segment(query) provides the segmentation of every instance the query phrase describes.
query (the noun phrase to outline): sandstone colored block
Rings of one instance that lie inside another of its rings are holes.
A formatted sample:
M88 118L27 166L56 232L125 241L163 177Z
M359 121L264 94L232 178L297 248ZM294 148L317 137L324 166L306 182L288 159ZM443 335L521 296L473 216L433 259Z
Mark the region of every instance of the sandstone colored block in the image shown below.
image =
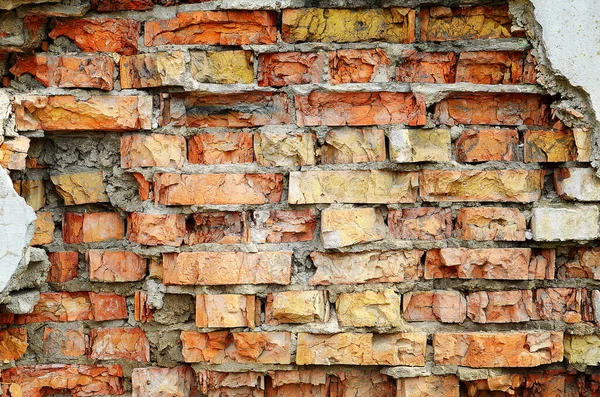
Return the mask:
M467 296L467 302L468 316L474 323L501 323L526 322L535 318L532 291L526 290L518 290L514 291L487 291L473 292Z
M55 39L60 36L64 36L74 41L77 46L84 52L116 52L123 55L131 55L137 53L138 45L138 38L141 26L140 22L130 19L111 19L105 18L101 19L91 18L57 18L55 27L49 34L50 38Z
M37 211L46 205L45 187L44 180L40 179L38 180L21 180L13 182L13 186L18 194L25 199L26 203L34 209L34 211Z
M37 219L35 220L34 227L35 227L33 236L30 242L30 246L35 246L47 244L54 242L54 234L55 226L52 213L48 212L36 212Z
M330 312L329 305L327 298L327 292L322 290L297 291L293 290L269 294L266 299L265 320L266 324L275 325L289 323L299 323L322 322L328 321Z
M457 237L466 240L489 241L525 241L526 223L525 215L517 208L497 207L467 207L465 208L460 208L458 214L456 221L456 231Z
M256 318L260 318L260 305L257 312L257 302L254 295L226 294L200 294L196 296L196 326L200 328L222 328L245 327L254 328L257 323Z
M511 37L511 27L512 23L511 18L508 12L508 6L491 7L479 6L477 7L454 8L442 7L426 7L422 8L419 16L421 23L421 40L426 41L436 41L459 40L503 38Z
M375 204L398 203L408 203L416 201L418 181L418 174L414 172L399 172L380 170L357 171L322 171L290 172L289 183L289 192L288 203L293 204L338 203L371 203Z
M165 94L161 95L159 124L163 126L170 125L202 128L207 127L226 127L233 128L283 124L288 124L291 120L289 99L286 93L272 92L255 92L213 94L201 93L181 93Z
M376 241L383 239L387 236L387 229L380 211L374 208L361 208L341 209L327 208L321 212L321 238L324 248L339 248L357 244L366 243Z
M84 292L75 292L71 293L65 292L41 292L39 301L35 306L32 312L28 314L22 314L15 316L15 324L24 324L44 322L59 322L76 321L93 320L91 309L91 305L88 293Z
M96 172L90 172L70 174L62 174L49 177L55 186L57 193L63 198L65 206L72 205L103 202L110 202L107 193L102 170Z
M463 132L456 142L456 160L460 162L472 163L473 162L496 161L516 161L520 159L519 138L518 132L514 129L482 129L478 130L470 129Z
M63 251L61 252L52 252L48 254L48 258L51 263L46 281L51 283L66 282L71 280L77 277L78 269L78 253L75 251Z
M558 241L581 240L591 240L596 239L600 236L599 229L600 214L597 206L577 206L579 207L567 208L540 207L532 209L531 228L534 241Z
M319 334L299 333L296 357L296 364L301 365L387 365L425 366L426 333L419 333L372 334L342 333L329 335L325 334Z
M135 10L147 10L152 9L154 5L152 0L92 0L91 5L92 9L97 11L104 12L118 11Z
M309 280L309 285L361 284L368 283L395 283L407 280L418 280L422 275L420 263L424 251L415 250L409 251L399 251L377 251L354 253L330 253L314 252L310 255L314 265L317 269L315 273Z
M254 157L253 146L253 134L248 132L242 132L238 133L232 132L219 132L211 134L201 134L193 136L188 142L189 162L195 164L224 164L247 163L253 162Z
M0 146L0 165L6 169L17 170L26 170L26 161L28 152L30 145L30 139L24 136L18 136L13 139L5 140Z
M45 356L52 357L60 359L80 357L85 356L87 343L86 342L86 336L81 329L83 328L62 330L58 328L44 327L42 350Z
M98 293L90 292L89 296L93 318L96 321L122 320L128 318L127 302L124 296L108 292L104 292Z
M101 96L93 95L85 100L79 100L70 95L46 96L23 95L15 100L15 109L18 131L27 131L41 130L50 131L88 131L92 130L109 131L121 131L147 129L151 129L152 107L152 97L146 96Z
M53 364L43 364L41 365L18 366L2 371L2 382L17 384L21 387L23 396L32 397L42 397L53 391L66 392L75 396L90 396L119 395L124 393L123 382L123 371L120 365L97 366L83 365Z
M75 244L93 242L98 242L112 240L118 240L124 237L124 228L123 219L115 212L86 213L86 214L71 213L66 212L63 216L62 234L64 243Z
M250 232L252 242L260 244L265 243L281 243L313 241L316 227L316 214L314 209L308 209L306 210L285 210L263 211L254 211L252 226Z
M436 333L433 338L434 356L434 362L439 365L457 365L475 368L518 367L533 367L563 361L563 332L511 332L509 333Z
M132 397L159 397L163 396L180 397L189 397L193 396L197 389L197 376L194 370L188 366L178 366L171 368L161 368L157 367L141 368L134 368L131 375L132 383Z
M283 9L283 16L282 37L284 41L289 43L304 42L336 42L341 43L371 41L379 41L395 43L412 43L415 38L415 11L407 8L371 9L337 9L306 8L302 9Z
M494 202L535 202L541 197L545 172L541 170L518 170L468 170L464 171L442 170L422 170L420 176L420 195L423 200L428 202L441 201L462 201L469 202L473 201Z
M167 285L227 285L250 284L275 284L286 285L290 283L292 259L292 252L259 252L255 253L233 252L185 252L177 254L163 254L163 263L164 271L163 282Z
M465 124L484 124L504 126L537 125L547 125L550 117L550 110L547 97L542 95L534 94L475 93L455 93L438 102L435 106L433 118L440 123L448 125Z
M574 128L573 133L577 149L577 161L583 162L587 162L591 161L592 155L592 131L587 128Z
M420 207L422 208L390 209L388 212L388 223L391 238L410 240L442 240L450 237L452 230L452 212L450 208Z
M362 126L392 124L406 124L412 126L425 125L426 115L425 103L411 93L393 92L332 92L314 91L307 95L295 95L297 125L302 126Z
M142 280L146 274L147 266L146 259L139 256L131 251L122 251L89 250L87 253L87 259L89 267L89 276L91 281L112 282L122 282Z
M393 289L387 289L379 292L373 291L366 291L354 293L341 293L336 300L336 311L338 320L341 326L358 327L397 327L401 325L400 304L400 295L396 294Z
M587 291L586 289L576 288L540 288L535 291L534 303L536 311L532 319L563 321L570 324L591 320L591 309Z
M96 360L113 360L117 359L126 360L132 360L140 362L146 362L150 361L150 345L144 331L140 328L105 328L103 329L92 329L89 334L90 342L90 349L89 358Z
M439 129L426 130L424 129L404 129L392 128L388 136L389 140L389 150L390 160L397 163L428 162L445 162L450 160L451 141L449 130Z
M460 397L459 378L453 375L447 376L431 376L427 376L411 378L401 378L397 380L397 392L396 397L437 397L441 396L448 397Z
M184 80L186 71L184 53L180 51L174 51L170 52L163 52L144 54L126 56L122 56L120 60L120 75L121 87L124 89L137 88L146 88L166 86L181 86L185 84Z
M524 135L524 158L525 162L564 162L577 160L577 150L573 133L569 130L564 130L560 131L554 130L528 130Z
M144 135L130 135L121 137L121 144L120 148L121 158L121 168L148 167L170 167L181 168L186 160L186 142L184 137L173 135L154 134Z
M235 363L280 364L291 364L291 334L287 332L236 332L220 331L208 333L201 333L193 331L181 331L181 337L184 361L189 363L204 362L212 364Z
M37 80L47 87L70 88L95 88L109 91L113 89L115 65L111 57L107 55L86 54L85 56L77 55L63 55L59 56L40 53L19 57L17 61L9 71L16 76L20 76L26 73L33 75Z
M191 175L164 173L155 175L155 186L154 191L156 196L155 202L165 205L195 205L218 204L259 204L276 203L281 200L283 185L283 179L282 174L267 173L263 174L192 174Z
M564 200L587 201L600 201L600 179L593 168L560 168L554 170L553 176L555 189L558 195Z
M407 83L437 83L450 84L455 82L455 78L457 57L455 53L418 52L415 50L406 50L401 53L396 70L396 81Z
M442 278L470 278L516 280L527 280L529 276L529 265L532 254L531 249L527 248L481 248L477 249L459 248L441 248L427 251L425 265L425 279Z
M403 295L402 305L403 317L408 321L436 321L444 323L462 323L466 318L466 301L463 295L457 291L447 291L438 290L434 291L414 291Z
M570 278L587 278L600 279L600 248L596 247L588 247L584 248L571 248L568 252L566 262L561 265L558 270L558 277L563 280Z
M523 79L523 61L524 55L522 52L510 51L477 51L475 52L464 52L460 53L456 72L456 82L466 82L478 84L521 84Z
M127 226L127 240L146 245L159 245L180 246L183 242L184 235L186 234L185 216L181 214L171 214L157 215L134 212L128 215Z
M185 244L190 245L209 243L230 244L246 243L250 241L248 226L248 216L246 212L207 212L208 213L194 213L191 219L187 218L186 233L184 240Z
M190 52L192 76L198 81L206 83L227 84L252 84L254 79L253 53L249 51L236 50L232 51L212 51Z
M330 130L326 135L324 144L320 148L320 163L325 164L341 164L352 163L375 162L381 162L386 160L385 137L383 130L375 128L362 128L358 129L345 127Z
M355 83L384 82L389 82L389 69L390 61L383 49L370 49L364 50L346 49L334 51L329 53L329 79L332 84Z
M258 165L267 167L278 166L296 166L315 165L316 161L315 150L316 152L316 135L313 133L274 132L270 133L264 132L254 134L254 151Z
M276 26L277 16L275 12L267 11L203 11L179 12L174 18L163 20L149 21L144 24L144 40L146 46L194 44L236 46L248 44L275 44L277 37L277 30Z
M567 361L572 364L582 364L594 366L600 364L600 337L597 335L575 335L565 334L564 343L564 354Z
M27 334L27 328L19 328L13 327L1 330L0 331L0 361L7 363L11 361L20 359L25 353L28 347Z
M259 86L274 86L278 87L290 85L302 84L321 83L323 80L323 70L325 63L325 54L315 53L289 52L274 53L260 54L258 58L258 71L257 78Z

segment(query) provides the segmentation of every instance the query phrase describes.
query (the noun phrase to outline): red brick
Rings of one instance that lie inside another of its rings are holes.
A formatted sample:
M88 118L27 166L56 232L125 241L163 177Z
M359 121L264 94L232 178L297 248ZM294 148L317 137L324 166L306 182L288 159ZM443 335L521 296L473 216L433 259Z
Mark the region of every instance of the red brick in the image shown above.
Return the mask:
M459 378L451 375L452 376L427 376L411 378L399 378L397 381L397 392L396 397L436 397L440 396L447 397L460 397Z
M524 158L525 162L564 162L577 160L577 148L572 130L528 130L524 135Z
M514 125L547 125L550 117L550 109L547 102L549 98L536 94L475 93L454 93L437 103L434 110L434 118L437 122L448 125L465 124Z
M181 168L186 160L186 142L184 137L173 135L152 134L150 135L131 135L122 137L120 149L121 157L121 168L144 167L170 167Z
M141 200L145 201L151 199L151 189L152 185L149 181L145 179L144 175L140 173L133 173L133 176L138 186L138 192Z
M462 323L466 318L466 301L463 295L457 291L425 291L423 292L417 291L404 294L402 301L403 315L407 321L438 321L444 323Z
M148 298L148 294L143 291L135 291L134 298L134 317L135 321L144 323L148 323L152 321L153 317L153 312L149 305Z
M67 55L61 56L49 55L45 54L32 54L20 57L10 70L17 77L23 74L28 73L32 75L46 87L73 88L95 88L109 91L113 89L115 64L113 60L107 55L86 54L85 56L75 55Z
M90 292L89 297L91 305L91 309L94 321L102 321L128 319L128 316L126 298L123 296L108 292L104 292L98 293Z
M179 366L171 368L159 368L155 367L145 368L135 368L132 372L132 397L160 397L164 396L177 397L189 397L195 395L197 388L197 376L195 371L189 366Z
M522 83L525 84L537 84L537 73L536 68L537 64L536 60L531 51L529 51L526 56L524 62L523 80Z
M163 282L168 285L227 285L250 284L275 284L286 285L290 283L292 256L292 252L260 252L254 253L232 252L185 252L177 254L163 254L163 261L164 273Z
M139 21L124 19L103 19L81 18L68 18L66 19L57 19L55 28L48 34L50 38L55 39L60 36L65 36L74 41L77 46L84 52L115 52L125 55L129 55L137 53L137 43L141 25Z
M323 82L323 70L325 62L325 58L324 54L314 53L288 52L276 53L260 54L258 58L258 86L282 86L300 84L314 84Z
M28 347L27 328L9 328L7 329L0 330L0 361L6 363L11 361L20 359L25 353Z
M514 291L484 291L471 293L467 296L468 304L468 316L474 323L496 323L525 322L529 321L534 317L533 296L532 291L526 290L518 290Z
M189 363L198 362L206 362L212 364L237 363L284 364L289 364L291 360L291 334L287 332L234 332L222 331L207 333L201 333L193 331L182 331L181 337L184 361Z
M600 247L588 247L584 248L572 248L568 251L566 261L559 266L558 273L559 279L563 280L571 278L585 278L600 279Z
M441 365L458 365L476 368L495 367L534 367L555 362L563 361L563 332L512 332L510 333L436 333L433 338L434 354L434 363Z
M116 359L133 360L140 362L148 362L150 359L150 347L149 342L143 330L139 328L106 328L104 329L92 329L89 334L90 342L90 349L89 358L96 360L112 360Z
M186 230L185 221L185 216L181 214L171 214L157 215L134 212L128 215L127 226L127 240L145 245L159 245L180 246L183 242Z
M456 73L456 82L468 82L478 84L521 84L523 77L523 62L524 54L521 52L497 51L478 51L476 52L462 52L459 56Z
M455 53L418 52L415 50L406 50L401 53L401 57L396 68L396 81L408 83L439 83L450 84L455 82L456 65L457 57Z
M23 396L32 397L41 397L64 392L80 397L87 396L119 395L124 393L123 382L123 371L120 365L97 366L81 365L49 364L42 365L18 366L2 371L2 382L7 383L15 383L21 385Z
M285 210L263 211L255 211L253 214L253 220L252 227L250 232L253 243L281 243L313 241L316 227L316 216L314 208L306 210Z
M190 245L209 243L230 244L249 243L248 214L245 212L205 212L194 214L191 219L188 219L187 226L187 232L185 238L185 244Z
M87 346L85 334L82 331L82 329L71 329L65 330L57 328L45 327L43 335L43 354L48 357L61 358L81 357L85 355Z
M421 41L436 41L482 39L505 38L511 36L511 18L508 12L508 6L487 7L483 6L477 7L454 8L442 7L422 7L419 16L421 23Z
M471 278L517 280L527 280L529 276L529 266L531 255L531 248L483 248L479 249L457 248L444 248L427 251L425 265L425 279L440 278Z
M281 200L283 185L283 179L282 174L193 174L189 175L164 173L155 175L155 202L165 205L195 205L218 204L257 204L276 203Z
M178 13L176 17L167 20L151 21L145 23L145 34L144 38L146 46L152 46L170 44L238 45L253 44L274 44L277 38L276 13L269 11L205 11L183 12Z
M548 320L556 320L563 321L567 323L575 323L592 320L591 307L591 303L586 289L578 288L542 288L536 290L534 299L536 310L536 315L532 316L533 319Z
M452 230L452 211L448 208L423 208L390 209L388 213L388 224L391 237L396 239L417 240L442 240L450 237Z
M92 9L101 12L121 11L132 10L137 10L139 11L153 9L153 4L152 0L92 0L91 5Z
M15 324L24 324L44 322L61 322L91 320L93 319L92 310L88 292L42 292L39 301L35 306L31 314L20 314L15 317Z
M78 262L79 264L78 252L74 251L64 251L62 252L53 252L48 254L48 258L51 264L46 281L52 283L63 283L71 280L77 277L78 271Z
M91 281L116 282L137 281L143 279L146 274L146 259L142 258L134 253L126 251L118 251L88 250L87 256L90 278Z
M385 82L389 81L389 74L388 69L390 61L384 50L380 49L357 50L353 49L346 49L344 50L339 50L329 53L329 75L331 84L354 83Z
M280 124L288 124L291 120L289 109L290 105L288 96L284 93L262 92L246 92L242 93L222 94L187 93L173 94L162 94L160 103L161 115L159 119L159 125L166 125L196 127L228 127L232 128Z
M36 215L37 219L35 221L34 225L35 227L34 234L30 243L31 246L34 246L52 243L54 240L54 234L55 226L53 218L53 214L50 212L37 212Z
M235 133L233 132L218 132L211 134L201 134L193 136L188 142L189 158L189 162L195 164L223 164L250 163L254 161L253 140L253 134L246 132Z
M297 122L299 126L317 126L321 125L338 126L350 125L359 126L390 124L407 124L411 126L424 125L426 120L425 103L418 99L411 93L385 92L360 92L344 93L313 91L308 96L295 95Z
M63 217L63 241L66 243L75 244L93 242L97 242L122 239L124 235L124 228L123 219L115 212L102 212L98 213L89 213L85 214L69 213L65 213Z
M525 241L526 223L525 216L517 208L495 207L471 207L467 208L460 208L458 214L456 221L456 237L466 240L488 241L492 240L499 241Z
M513 129L483 129L479 130L467 130L463 132L456 142L456 160L460 162L509 161L518 161L520 157L519 138L517 131Z
M266 397L283 397L296 395L316 397L326 396L337 397L330 394L330 377L325 371L317 369L309 370L273 371L268 373L269 377L269 381L266 387Z
M196 326L199 328L211 327L209 328L226 328L243 327L254 328L260 321L260 303L254 295L226 294L200 294L196 296Z
M39 96L25 95L15 100L15 109L18 131L25 131L42 130L49 131L88 131L92 130L109 131L121 131L147 129L151 129L152 107L152 98L148 96L102 96L94 95L84 100L70 95L46 96Z

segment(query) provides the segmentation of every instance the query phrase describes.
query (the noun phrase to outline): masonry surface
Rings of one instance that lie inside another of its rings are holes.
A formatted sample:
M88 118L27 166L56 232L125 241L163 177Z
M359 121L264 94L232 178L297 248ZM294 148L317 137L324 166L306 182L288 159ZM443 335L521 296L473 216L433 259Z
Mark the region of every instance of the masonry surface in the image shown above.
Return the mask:
M0 307L0 386L5 396L258 397L409 397L600 396L600 246L600 180L592 166L596 125L585 97L553 75L530 19L533 12L528 2L474 1L417 1L389 4L165 0L90 0L48 1L4 0L0 14L0 73L3 87L0 99L0 164L9 171L15 189L37 213L28 267Z

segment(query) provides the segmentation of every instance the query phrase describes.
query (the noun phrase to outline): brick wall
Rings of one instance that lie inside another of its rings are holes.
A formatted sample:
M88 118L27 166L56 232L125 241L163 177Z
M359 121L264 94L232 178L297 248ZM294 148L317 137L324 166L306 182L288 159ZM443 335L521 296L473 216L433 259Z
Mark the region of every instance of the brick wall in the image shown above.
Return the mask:
M168 396L469 397L600 395L600 377L585 367L599 365L600 280L599 218L600 182L591 166L591 131L573 109L569 119L557 105L560 95L547 93L539 66L543 60L521 26L511 19L507 4L448 8L415 4L414 8L279 8L274 2L221 11L215 1L92 0L88 7L69 3L23 7L3 13L6 21L21 22L21 33L38 39L16 47L0 33L0 70L12 102L14 129L1 146L2 165L10 170L16 189L38 213L33 245L47 250L52 267L33 312L16 314L0 307L0 348L2 391L9 396L39 397L48 395L162 397Z

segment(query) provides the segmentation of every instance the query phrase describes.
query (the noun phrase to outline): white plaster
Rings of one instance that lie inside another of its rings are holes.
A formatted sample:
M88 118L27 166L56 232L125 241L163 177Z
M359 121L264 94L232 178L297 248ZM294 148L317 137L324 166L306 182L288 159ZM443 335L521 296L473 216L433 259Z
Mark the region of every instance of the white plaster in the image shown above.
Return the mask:
M597 119L600 119L600 1L596 0L531 0L535 8L534 13L536 19L543 29L543 39L549 61L554 70L568 79L572 85L582 87L590 96Z

